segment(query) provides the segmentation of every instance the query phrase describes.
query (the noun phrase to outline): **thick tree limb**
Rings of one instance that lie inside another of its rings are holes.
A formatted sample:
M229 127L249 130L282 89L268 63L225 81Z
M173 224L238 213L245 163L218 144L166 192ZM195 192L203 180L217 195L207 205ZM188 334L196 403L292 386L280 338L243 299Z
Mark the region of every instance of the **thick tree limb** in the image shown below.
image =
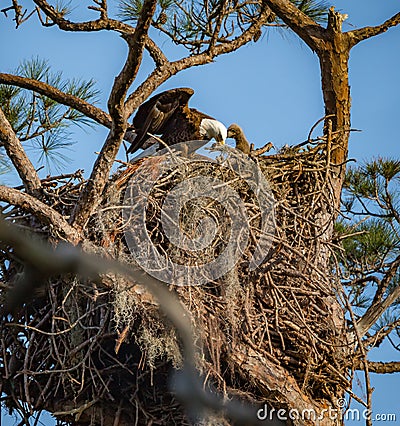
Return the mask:
M145 1L141 10L141 14L137 24L136 31L132 34L126 34L124 37L128 44L129 48L128 57L122 70L116 78L109 98L108 105L110 113L114 120L117 114L123 118L125 118L124 103L126 94L137 75L142 58L144 45L147 39L147 33L150 27L157 3L157 0L145 0Z
M0 186L0 200L8 203L12 205L17 206L26 212L31 213L40 220L43 224L52 226L61 236L65 237L65 239L73 244L77 244L80 239L79 233L71 226L68 223L62 215L50 207L46 204L31 196L30 195L9 187L4 186Z
M400 24L400 12L395 15L380 25L372 27L366 27L351 31L346 33L350 39L351 47L364 40L386 32L390 27L396 26Z
M147 37L147 33L152 21L153 16L157 5L157 0L146 0L143 5L141 15L138 21L136 29L134 33L125 36L129 49L128 56L124 66L120 73L116 78L108 101L108 105L112 121L112 125L111 130L95 163L90 177L81 195L77 205L72 215L70 222L80 230L84 227L90 216L100 202L100 196L103 191L109 176L110 171L118 152L119 148L128 126L127 121L129 115L126 110L124 102L128 91L136 76L140 66Z
M400 266L400 254L392 263L387 273L386 273L379 286L372 303L363 316L358 322L356 326L361 336L364 336L367 332L376 322L386 310L388 308L400 297L400 286L394 288L392 292L383 300L381 299L390 282L396 274Z
M263 0L264 4L268 5L271 10L302 39L306 42L309 47L314 51L321 49L326 30L305 14L298 9L294 4L287 0Z
M100 109L74 95L68 94L46 83L37 80L4 73L0 73L0 83L3 84L15 86L33 91L41 94L59 103L70 107L80 112L89 118L109 128L111 127L111 117L107 113Z
M19 175L27 191L33 193L41 187L41 182L33 165L27 156L11 125L4 114L4 113L0 107L0 139L5 149L7 154Z
M295 379L289 375L287 371L273 362L267 359L261 354L257 352L248 345L238 345L231 351L230 356L237 366L238 371L246 378L250 378L254 381L253 385L258 387L266 397L273 394L273 398L282 401L286 410L286 415L291 408L299 411L297 412L313 412L318 417L323 408L327 408L322 401L320 406L306 396L299 387ZM311 423L308 418L300 419L299 417L297 425L310 425ZM320 419L320 425L331 424L328 418Z
M379 362L367 361L369 372L380 374L386 374L399 373L400 371L400 363L399 361L391 362ZM358 364L357 364L355 368L359 370L363 370L364 368L363 361Z

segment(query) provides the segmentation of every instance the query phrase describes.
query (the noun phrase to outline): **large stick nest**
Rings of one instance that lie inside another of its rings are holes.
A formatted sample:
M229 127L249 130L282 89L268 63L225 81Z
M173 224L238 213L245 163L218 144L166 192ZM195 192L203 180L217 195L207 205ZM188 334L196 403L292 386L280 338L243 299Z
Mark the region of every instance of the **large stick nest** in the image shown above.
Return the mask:
M248 179L239 179L228 163L203 162L201 157L183 157L177 172L167 168L159 177L150 194L146 216L146 231L156 250L177 263L190 266L199 263L199 254L175 247L163 233L161 224L163 204L170 190L188 179L206 175L227 182L244 202L250 237L239 261L224 275L199 286L170 286L179 296L190 312L200 355L197 364L207 383L228 394L238 394L251 400L267 401L276 406L282 405L273 391L260 388L255 377L247 377L234 353L245 345L254 349L270 362L287 369L304 393L312 398L332 401L337 394L347 388L343 318L338 314L334 279L328 266L333 223L336 215L325 143L310 148L289 150L273 155L253 158L268 181L275 200L275 231L262 229L260 201ZM186 424L187 420L176 401L167 391L168 375L172 366L178 369L182 361L181 348L174 329L159 313L158 304L144 288L111 273L94 281L72 276L54 279L15 315L1 325L1 386L8 407L27 416L35 410L47 409L68 423L108 424L107 419L116 417L123 424ZM110 181L101 207L88 225L87 237L110 256L125 262L135 262L126 242L126 221L122 216L125 194L132 176L157 174L163 157L157 157L122 167ZM200 254L201 260L206 263L223 252L231 228L225 206L206 197L198 202L188 203L180 215L186 234L193 238L207 216L215 219L216 229L213 240ZM66 216L70 214L84 184L83 178L78 174L48 181L45 186L46 202ZM59 237L32 216L10 206L4 209L7 219L54 242ZM2 247L2 297L23 270L23 264L14 257L10 247ZM259 239L267 234L271 245L261 265L250 271L249 263Z

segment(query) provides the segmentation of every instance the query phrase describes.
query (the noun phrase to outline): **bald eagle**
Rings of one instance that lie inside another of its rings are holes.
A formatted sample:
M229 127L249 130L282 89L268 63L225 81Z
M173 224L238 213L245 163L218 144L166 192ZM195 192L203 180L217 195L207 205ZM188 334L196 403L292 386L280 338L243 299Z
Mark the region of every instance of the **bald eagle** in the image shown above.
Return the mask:
M194 94L194 90L190 88L177 88L168 90L154 96L141 105L138 109L132 123L136 133L136 136L131 143L127 153L134 153L140 148L146 149L157 141L147 134L160 135L162 140L168 146L182 142L193 140L203 140L208 141L213 138L220 143L224 143L227 136L227 129L222 123L207 115L193 108L188 107L189 98Z
M250 144L246 138L242 129L239 125L236 124L232 124L228 127L227 132L227 137L235 139L236 143L235 147L241 151L245 154L249 155L251 150L250 148Z

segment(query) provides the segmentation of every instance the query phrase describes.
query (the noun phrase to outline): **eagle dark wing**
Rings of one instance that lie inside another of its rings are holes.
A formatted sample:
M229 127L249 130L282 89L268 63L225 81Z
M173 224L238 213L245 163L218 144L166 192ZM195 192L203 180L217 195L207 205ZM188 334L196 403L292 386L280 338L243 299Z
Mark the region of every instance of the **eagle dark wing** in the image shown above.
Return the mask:
M141 147L148 137L147 133L158 134L162 134L166 125L170 119L180 107L187 105L189 98L193 95L194 91L189 88L179 88L166 91L154 96L140 106L132 122L136 132L136 137L128 150L131 154Z

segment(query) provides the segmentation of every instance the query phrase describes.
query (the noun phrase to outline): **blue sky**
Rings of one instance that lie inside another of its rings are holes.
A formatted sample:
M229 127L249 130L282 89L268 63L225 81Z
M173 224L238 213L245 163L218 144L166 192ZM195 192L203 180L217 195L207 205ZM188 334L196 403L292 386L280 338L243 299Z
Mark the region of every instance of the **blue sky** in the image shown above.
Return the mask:
M317 57L291 31L273 30L263 34L259 42L249 44L235 53L217 58L213 64L188 70L170 79L159 90L183 86L194 88L195 92L190 104L228 125L235 122L242 126L249 140L259 146L270 140L278 147L304 141L312 124L324 115ZM350 136L350 156L360 161L378 156L400 157L400 143L398 129L400 117L399 99L400 41L400 26L372 39L363 42L353 49L350 60L350 80L352 100L352 127L363 131ZM0 72L10 72L24 59L36 56L47 59L54 70L62 70L66 77L94 78L102 94L99 106L106 108L107 98L115 75L120 71L126 56L126 46L122 39L115 33L76 34L62 33L55 28L42 29L36 19L31 19L16 31L12 21L0 16ZM337 9L349 15L343 27L346 31L361 26L379 24L400 10L399 0L332 0ZM77 142L69 154L73 159L68 171L84 168L88 174L95 158L94 152L99 150L107 132L103 128L78 130L73 134ZM395 412L400 422L400 408L398 392L400 385L400 374L385 377L371 376L374 389L374 408L376 412L389 413ZM399 355L386 346L382 351L371 353L371 359L398 360ZM164 41L163 47L169 57L179 57L185 51ZM143 79L150 71L151 60L146 59L138 79ZM82 1L74 13L78 15L89 2ZM153 37L159 40L159 35L154 30Z

